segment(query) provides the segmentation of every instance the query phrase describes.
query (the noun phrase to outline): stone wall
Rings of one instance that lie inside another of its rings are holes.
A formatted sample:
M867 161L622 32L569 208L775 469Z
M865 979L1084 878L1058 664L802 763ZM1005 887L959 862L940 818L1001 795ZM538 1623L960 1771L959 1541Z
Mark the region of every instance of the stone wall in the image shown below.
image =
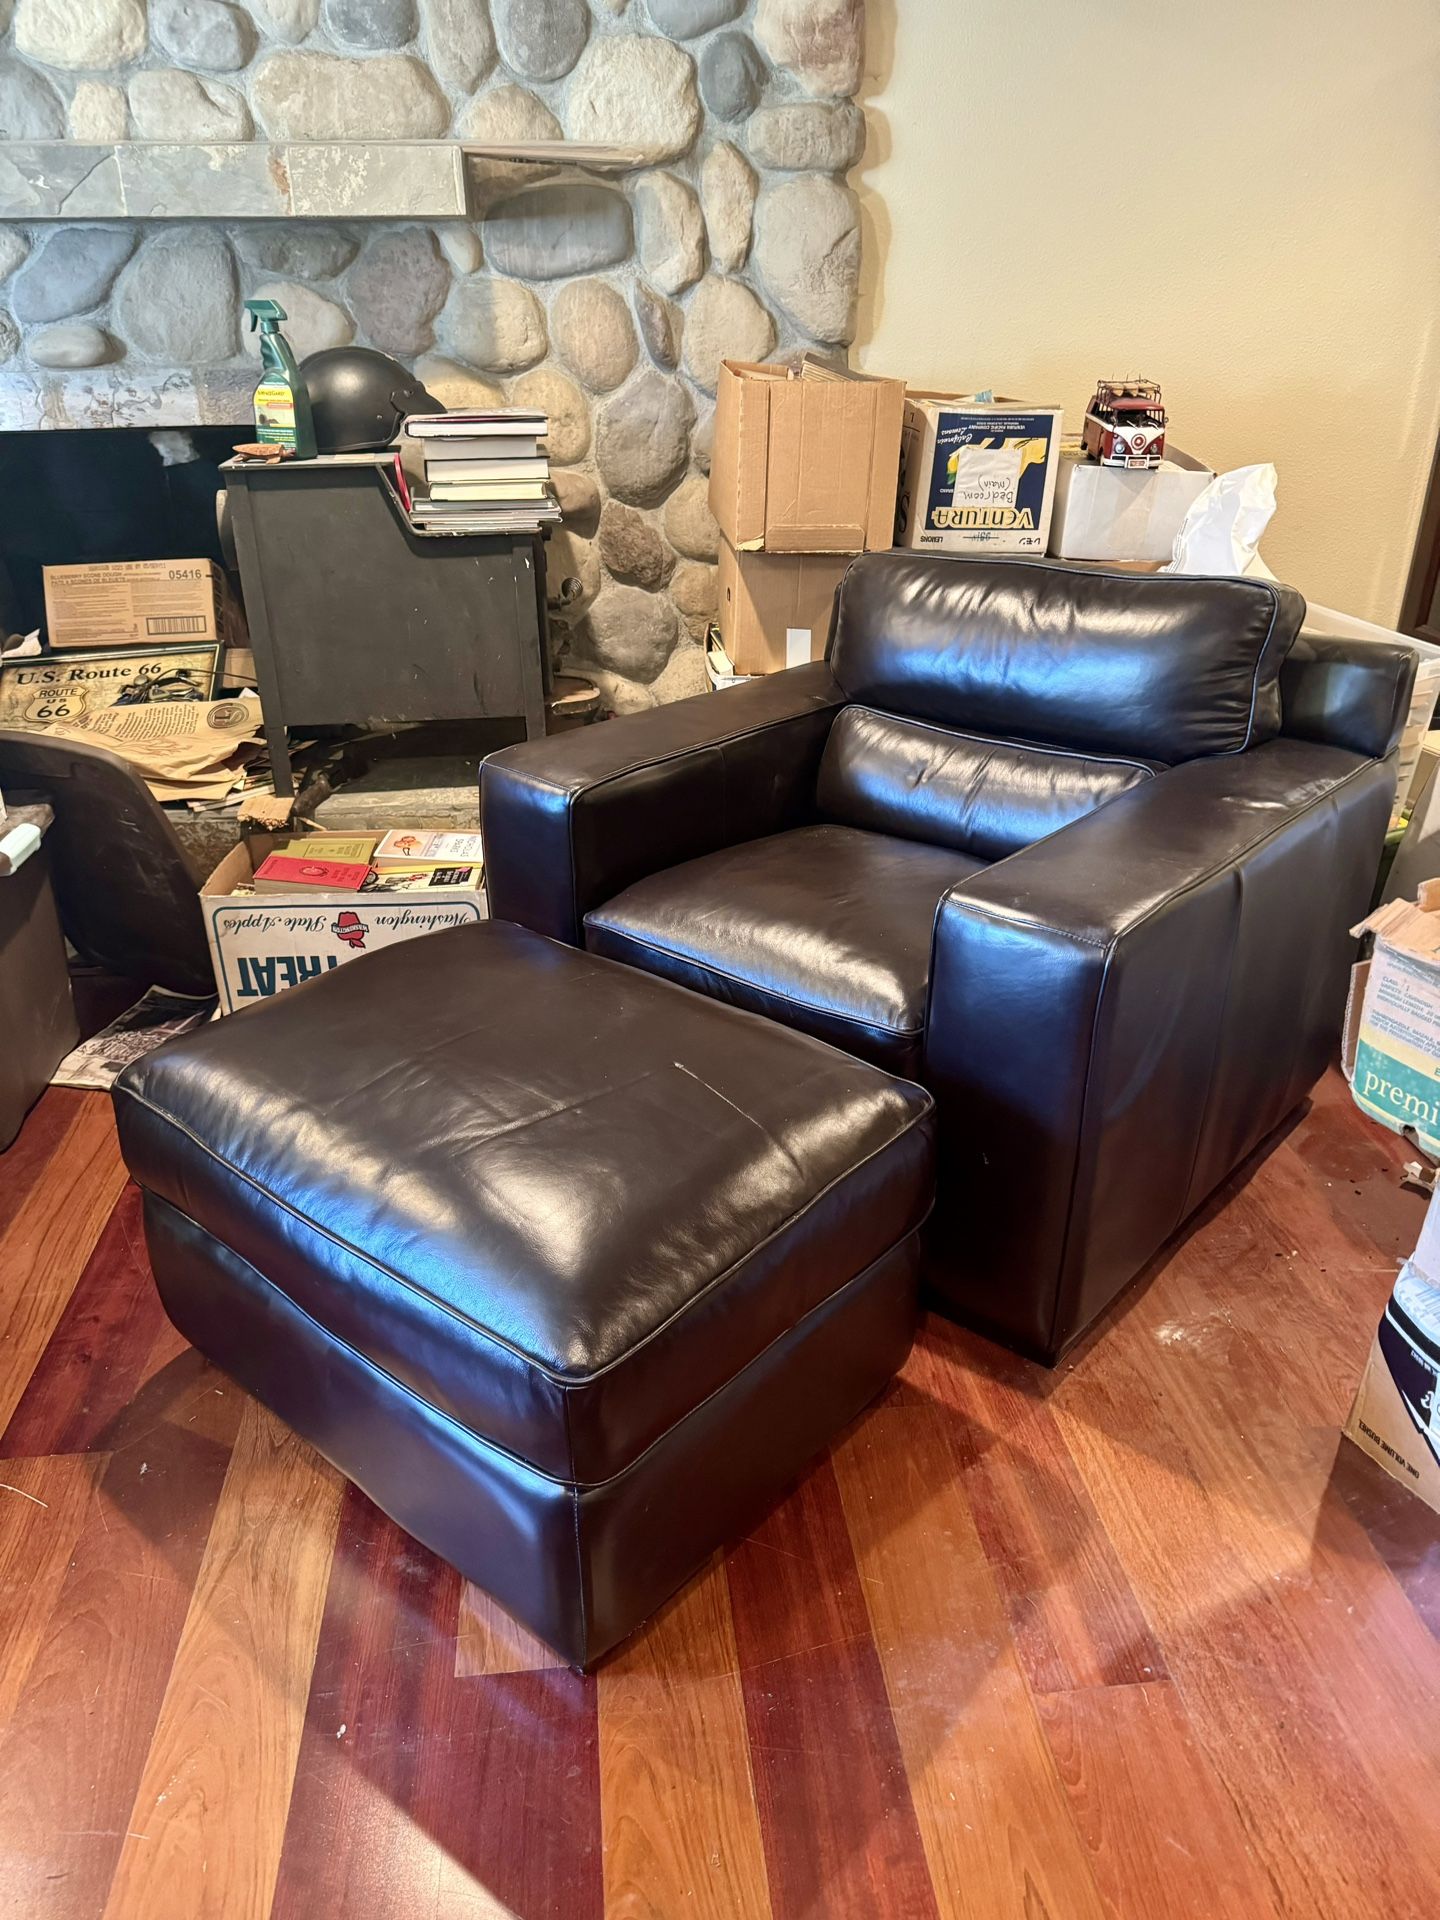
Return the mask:
M715 530L705 496L716 371L722 356L758 359L847 343L853 327L860 243L855 201L842 179L864 142L859 108L863 0L488 0L0 0L0 140L193 142L558 137L642 146L655 164L612 181L477 163L471 223L177 222L0 224L0 426L244 420L255 373L238 325L245 296L278 297L297 353L356 340L398 355L449 405L506 401L546 408L565 526L552 543L551 567L583 585L556 638L622 711L684 694L704 684L698 640L715 603Z

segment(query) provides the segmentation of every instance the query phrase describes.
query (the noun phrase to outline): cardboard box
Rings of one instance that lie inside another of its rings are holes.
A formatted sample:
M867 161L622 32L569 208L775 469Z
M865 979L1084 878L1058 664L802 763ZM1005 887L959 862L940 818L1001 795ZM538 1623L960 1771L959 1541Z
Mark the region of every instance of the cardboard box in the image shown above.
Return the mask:
M1414 1140L1425 1152L1440 1158L1440 911L1427 911L1415 902L1393 900L1379 907L1351 931L1356 936L1369 931L1376 937L1371 957L1353 968L1342 1042L1342 1062L1357 1106L1383 1125ZM1440 892L1440 883L1432 882L1421 893Z
M235 887L252 881L255 867L289 835L259 834L231 850L211 874L200 895L222 1015L275 994L380 947L488 916L483 890L440 889L420 895L374 894L319 891L309 894L233 896ZM330 835L308 835L307 843L321 858Z
M1054 556L1072 560L1163 563L1171 560L1175 537L1192 502L1214 478L1213 471L1183 452L1170 450L1158 468L1137 470L1103 466L1085 458L1077 446L1060 449L1048 551Z
M1440 1209L1440 1201L1432 1198L1416 1251L1403 1266L1380 1323L1344 1433L1393 1478L1410 1487L1430 1507L1440 1513Z
M958 394L914 392L907 395L902 439L896 536L897 544L945 551L1043 555L1046 551L1053 506L1063 409L1001 397L989 402Z
M902 381L796 372L785 367L724 361L719 374L709 494L711 510L727 542L738 552L851 554L892 545L904 391Z
M737 675L768 673L824 657L828 642L835 591L851 560L852 555L739 553L722 537L719 549L719 628L725 651Z
M43 568L45 626L51 649L133 645L156 641L219 640L225 637L225 583L221 569L208 559L180 559L121 563L103 563Z

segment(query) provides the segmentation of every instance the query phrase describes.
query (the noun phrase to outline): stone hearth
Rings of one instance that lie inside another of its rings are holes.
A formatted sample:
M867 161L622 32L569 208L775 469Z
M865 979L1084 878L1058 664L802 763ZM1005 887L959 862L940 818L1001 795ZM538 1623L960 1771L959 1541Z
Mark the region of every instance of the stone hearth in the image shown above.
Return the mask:
M534 404L552 416L551 455L566 519L554 562L583 587L559 631L572 661L623 711L701 688L701 636L716 599L716 532L704 499L718 361L844 347L853 329L860 242L856 205L843 177L859 156L863 0L441 0L16 0L0 46L0 207L35 196L23 218L0 219L0 427L226 424L245 419L256 371L239 328L243 298L277 297L299 353L358 340L412 364L445 404ZM643 147L649 165L615 182L471 161L468 217L442 198L461 143L561 138ZM194 195L254 195L217 218Z

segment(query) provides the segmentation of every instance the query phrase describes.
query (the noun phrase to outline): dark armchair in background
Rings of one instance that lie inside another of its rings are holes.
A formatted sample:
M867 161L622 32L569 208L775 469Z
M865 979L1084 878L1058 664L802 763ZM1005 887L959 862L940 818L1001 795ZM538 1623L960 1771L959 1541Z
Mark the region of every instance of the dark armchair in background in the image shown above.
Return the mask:
M52 805L55 821L46 838L61 921L67 938L83 959L118 977L197 997L214 992L214 978L196 883L173 828L134 766L108 750L35 732L0 728L0 787L34 792Z
M1353 924L1368 904L1394 793L1394 753L1414 664L1406 648L1341 642L1294 645L1304 609L1294 591L1258 581L1104 574L1047 562L972 561L896 552L858 558L840 588L829 661L494 757L483 766L482 808L492 912L802 1029L931 1087L940 1106L941 1161L928 1274L942 1306L1024 1352L1055 1361L1238 1162L1302 1099L1330 1059L1343 1007Z

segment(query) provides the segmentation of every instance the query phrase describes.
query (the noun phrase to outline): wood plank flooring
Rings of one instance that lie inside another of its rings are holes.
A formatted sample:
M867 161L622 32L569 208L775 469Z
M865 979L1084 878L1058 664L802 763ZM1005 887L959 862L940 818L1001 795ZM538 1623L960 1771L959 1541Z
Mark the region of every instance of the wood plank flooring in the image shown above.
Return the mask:
M158 1307L104 1097L51 1092L0 1164L0 1920L1018 1920L1358 1920L1433 1915L1440 1891L1440 1521L1338 1437L1396 1263L1415 1242L1424 1201L1398 1185L1404 1149L1362 1120L1333 1076L1298 1121L1238 1176L1070 1363L1050 1374L935 1318L903 1376L782 1504L594 1675L582 1679L412 1540L177 1338Z

